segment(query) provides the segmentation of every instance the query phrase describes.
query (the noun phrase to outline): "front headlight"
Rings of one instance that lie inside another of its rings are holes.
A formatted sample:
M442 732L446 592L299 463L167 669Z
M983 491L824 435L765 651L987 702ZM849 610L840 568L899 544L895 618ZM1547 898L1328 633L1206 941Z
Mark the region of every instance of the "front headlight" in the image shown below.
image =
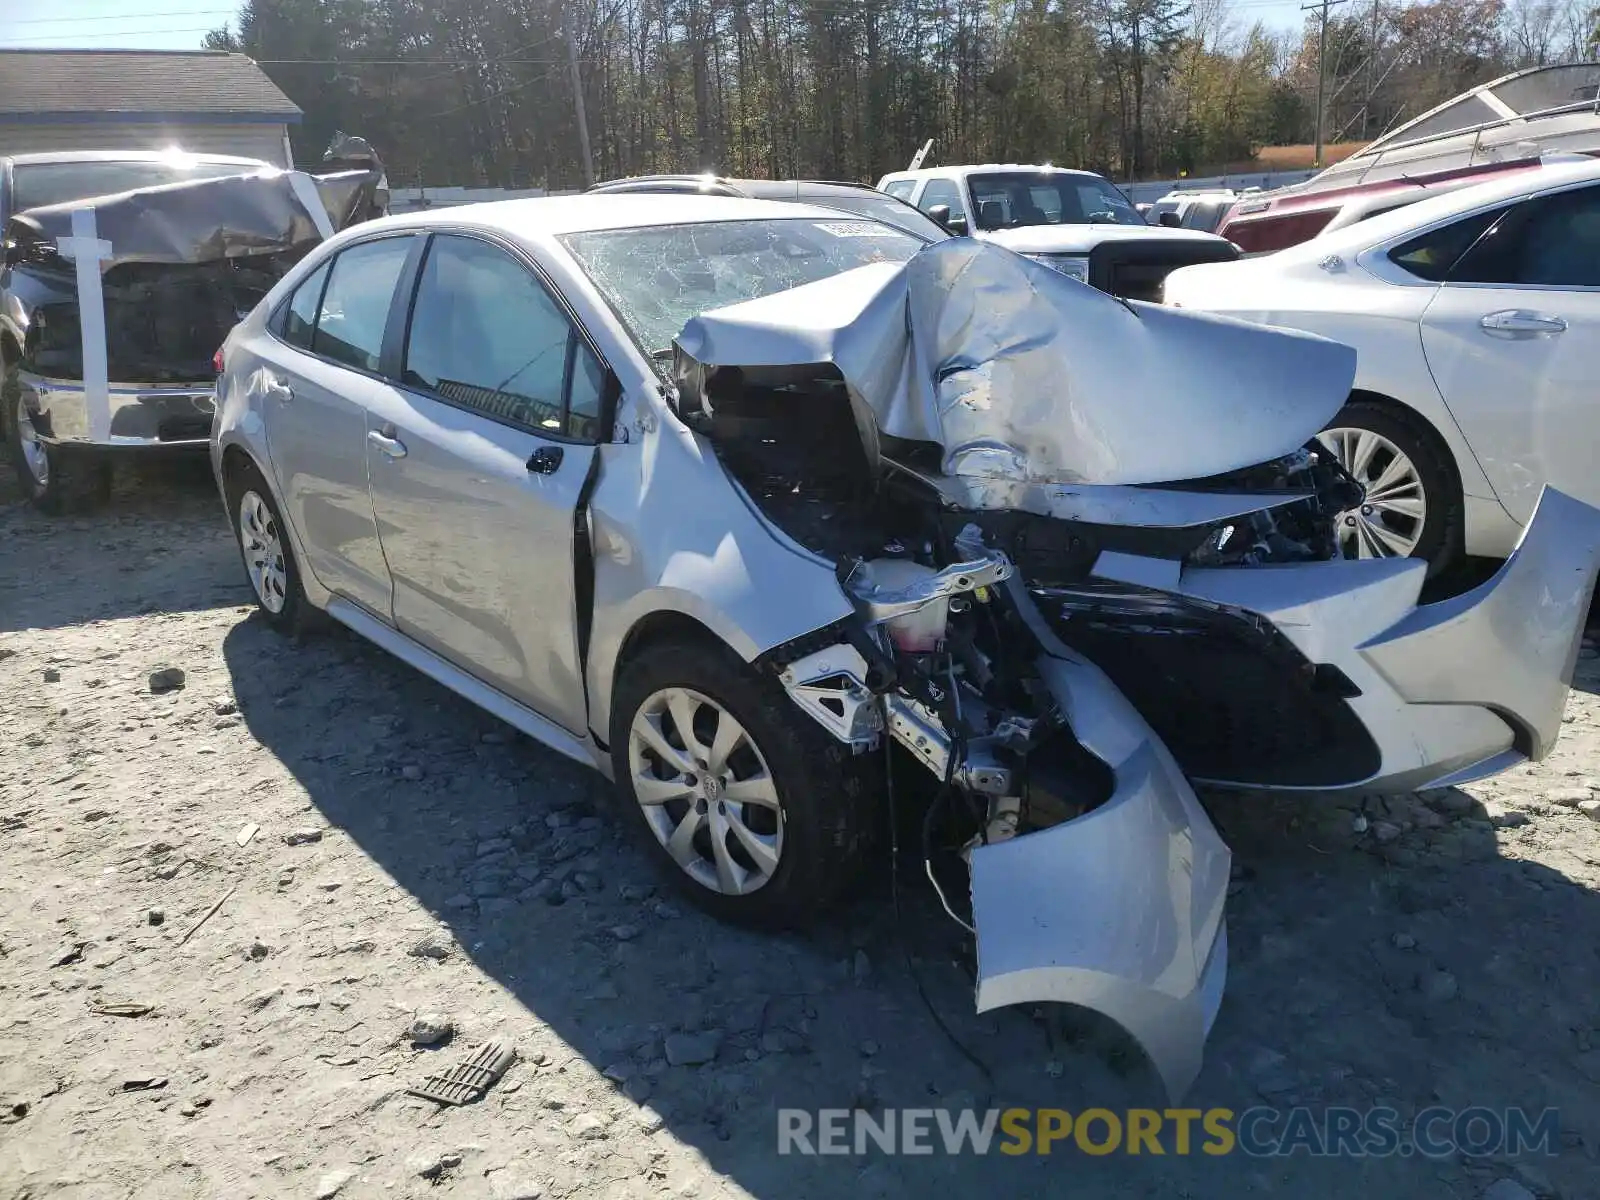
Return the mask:
M1033 254L1027 256L1081 282L1087 282L1088 266L1088 257L1079 255L1049 254Z

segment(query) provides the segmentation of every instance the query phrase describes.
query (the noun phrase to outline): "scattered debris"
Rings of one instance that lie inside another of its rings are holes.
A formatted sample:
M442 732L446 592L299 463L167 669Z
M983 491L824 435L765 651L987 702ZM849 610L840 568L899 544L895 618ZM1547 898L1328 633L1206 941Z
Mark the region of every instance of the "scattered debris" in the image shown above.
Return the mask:
M449 1040L455 1034L455 1027L451 1019L440 1014L430 1013L417 1016L410 1024L407 1030L407 1035L414 1045L421 1046L439 1045Z
M236 844L242 848L246 846L260 830L260 825L252 823L246 825L239 830L235 837Z
M44 670L43 674L44 682L51 683L59 682L62 678L61 673L58 669L52 667Z
M99 1015L134 1018L142 1017L154 1011L154 1005L135 1003L103 1003L92 1000L89 1005L89 1011L94 1014Z
M463 1105L480 1100L515 1060L515 1050L511 1047L489 1042L469 1059L446 1073L426 1076L421 1086L407 1089L408 1093L446 1105Z
M1591 799L1580 801L1575 807L1592 821L1600 822L1600 800Z
M182 669L174 667L162 667L150 673L148 681L149 689L153 694L161 694L184 688L186 676Z
M215 915L238 888L238 883L230 887L182 937L179 942L179 946L186 944L201 927Z
M164 910L157 908L152 908L147 911L146 917L147 923L151 926L161 926L165 920L165 915Z
M142 1076L123 1079L121 1087L122 1092L129 1092L150 1091L164 1089L168 1083L167 1077L161 1076Z
M52 961L51 966L56 967L71 965L81 962L84 956L84 952L90 943L86 941L79 941L71 944L69 948L62 952Z
M313 1193L314 1200L333 1200L345 1186L354 1176L354 1171L347 1169L339 1169L325 1174L320 1178Z
M284 835L283 842L289 846L296 846L320 842L323 837L323 830L312 827L303 827Z
M213 714L219 716L226 716L235 714L239 711L236 701L225 697L215 702L213 706Z

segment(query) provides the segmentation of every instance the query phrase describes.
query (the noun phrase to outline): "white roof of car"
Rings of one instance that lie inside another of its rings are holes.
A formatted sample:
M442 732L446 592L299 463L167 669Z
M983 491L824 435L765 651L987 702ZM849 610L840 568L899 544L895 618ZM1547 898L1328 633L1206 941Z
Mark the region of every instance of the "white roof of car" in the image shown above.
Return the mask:
M1022 172L1044 174L1064 174L1104 178L1095 172L1038 164L1000 164L992 163L977 165L954 165L888 173L883 178L888 179L917 178L940 175L997 172Z
M1352 253L1435 223L1563 186L1600 181L1600 159L1547 165L1531 171L1517 171L1502 178L1428 197L1331 232L1268 257L1292 256L1320 258L1331 253Z
M843 214L838 209L788 202L676 193L605 193L506 200L421 211L359 225L359 229L419 227L427 228L466 227L497 230L524 240L536 241L566 234L602 230L722 221L800 219L861 222L872 218Z
M60 150L0 156L14 165L51 165L98 162L193 162L209 164L235 164L243 167L260 168L272 165L263 160L236 156L168 150L139 151L135 150L106 150L102 151Z

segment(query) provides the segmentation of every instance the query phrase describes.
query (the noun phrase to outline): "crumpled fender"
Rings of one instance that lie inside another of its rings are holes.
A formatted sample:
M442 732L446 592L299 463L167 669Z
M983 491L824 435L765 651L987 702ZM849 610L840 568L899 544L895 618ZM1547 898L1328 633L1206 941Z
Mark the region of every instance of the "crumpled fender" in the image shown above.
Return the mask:
M978 957L977 1010L1022 1003L1063 1002L1095 1009L1117 1022L1141 1044L1174 1101L1186 1091L1200 1070L1205 1040L1220 1005L1225 980L1227 948L1224 915L1231 856L1171 755L1129 702L1097 667L1062 647L1061 657L1045 656L1036 664L1081 743L1113 769L1116 785L1112 799L1083 817L972 851L971 888Z

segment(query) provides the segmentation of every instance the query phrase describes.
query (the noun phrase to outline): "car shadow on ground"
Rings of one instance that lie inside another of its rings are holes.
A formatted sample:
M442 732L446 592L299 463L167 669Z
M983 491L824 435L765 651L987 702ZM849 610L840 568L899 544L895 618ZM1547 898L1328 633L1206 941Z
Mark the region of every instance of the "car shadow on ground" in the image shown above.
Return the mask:
M147 613L194 611L251 602L251 593L205 456L183 455L143 464L124 464L117 473L110 503L104 509L68 516L49 516L26 503L11 472L0 467L0 539L26 550L27 570L0 579L0 632L51 628ZM162 542L162 549L134 557L129 548ZM106 587L106 571L122 573L117 587ZM85 545L92 545L98 553L84 554Z
M631 841L600 777L531 743L390 657L337 630L292 644L252 618L231 629L222 649L250 733L291 772L321 815L436 918L451 940L517 1004L466 1037L521 1046L516 1092L432 1119L447 1137L482 1141L486 1126L513 1122L535 1176L565 1179L571 1106L561 1053L541 1065L529 1050L555 1042L616 1083L620 1110L642 1101L712 1168L757 1197L910 1196L942 1184L958 1195L1060 1196L1063 1187L1098 1196L1343 1195L1357 1185L1372 1197L1471 1196L1511 1167L1482 1159L1348 1159L1095 1155L1058 1148L1054 1156L779 1156L776 1109L973 1107L1164 1108L1165 1096L1136 1048L1099 1022L1036 1010L974 1015L965 935L941 913L925 885L907 884L897 922L883 879L809 935L763 935L718 924L677 900ZM1522 827L1457 791L1390 801L1224 796L1208 799L1236 854L1229 989L1189 1106L1393 1106L1404 1115L1430 1105L1560 1108L1565 1152L1536 1166L1573 1194L1588 1163L1572 1157L1575 1137L1600 1145L1600 1051L1588 1048L1600 983L1600 902L1560 870L1523 860L1503 841ZM614 1125L609 1147L650 1181L650 1140ZM425 1073L421 1051L395 1086Z

